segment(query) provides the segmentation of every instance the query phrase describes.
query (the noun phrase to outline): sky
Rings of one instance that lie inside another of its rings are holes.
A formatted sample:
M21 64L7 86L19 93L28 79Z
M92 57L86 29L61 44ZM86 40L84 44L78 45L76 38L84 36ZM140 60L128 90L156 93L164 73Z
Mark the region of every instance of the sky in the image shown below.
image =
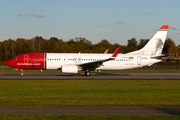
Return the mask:
M0 41L4 41L4 40L21 38L30 39L34 37L39 36L43 37L44 39L48 39L52 37L56 37L65 41L78 37L82 37L88 39L94 44L99 42L104 39L106 39L112 44L117 43L121 45L127 45L127 40L134 38L138 41L141 39L150 39L162 25L169 25L169 28L167 37L172 39L176 45L180 45L180 0L0 0Z

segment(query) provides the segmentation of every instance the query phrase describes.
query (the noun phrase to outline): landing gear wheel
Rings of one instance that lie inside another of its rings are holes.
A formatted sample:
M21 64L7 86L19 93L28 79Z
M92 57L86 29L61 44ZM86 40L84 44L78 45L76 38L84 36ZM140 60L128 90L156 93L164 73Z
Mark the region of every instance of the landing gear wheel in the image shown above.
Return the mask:
M23 76L23 73L21 73L20 76Z
M92 74L88 71L86 71L85 74L86 76L90 76Z

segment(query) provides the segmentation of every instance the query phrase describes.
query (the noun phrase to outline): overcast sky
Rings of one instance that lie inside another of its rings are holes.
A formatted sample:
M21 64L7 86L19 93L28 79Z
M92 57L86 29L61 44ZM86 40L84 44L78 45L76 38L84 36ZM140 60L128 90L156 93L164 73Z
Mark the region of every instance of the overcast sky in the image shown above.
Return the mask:
M103 39L107 39L111 43L117 43L121 45L126 45L128 39L135 38L138 42L141 38L144 39L150 39L155 33L162 25L169 25L170 27L167 37L171 38L176 44L176 45L180 44L180 0L0 0L0 40L14 39L21 38L30 39L36 36L41 36L46 39L48 39L51 37L56 37L65 41L78 37L83 37L89 40L94 44L99 42Z

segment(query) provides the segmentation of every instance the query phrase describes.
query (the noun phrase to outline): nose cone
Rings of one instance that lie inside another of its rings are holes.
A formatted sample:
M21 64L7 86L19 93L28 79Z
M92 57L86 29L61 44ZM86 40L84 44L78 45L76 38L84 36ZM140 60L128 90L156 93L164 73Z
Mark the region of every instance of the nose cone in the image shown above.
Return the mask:
M11 66L12 63L11 60L9 60L5 62L6 65Z

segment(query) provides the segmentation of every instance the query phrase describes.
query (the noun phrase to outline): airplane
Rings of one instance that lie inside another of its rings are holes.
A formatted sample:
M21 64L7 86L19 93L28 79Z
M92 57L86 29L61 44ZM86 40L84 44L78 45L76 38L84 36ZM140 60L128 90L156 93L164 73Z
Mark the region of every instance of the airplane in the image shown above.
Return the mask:
M100 54L82 53L30 53L26 54L18 55L7 61L6 64L7 65L13 68L15 68L15 70L21 71L21 75L23 75L23 69L27 69L46 70L61 70L62 73L66 73L73 74L78 73L78 71L85 71L85 76L90 76L91 74L90 70L91 71L113 70L121 70L137 68L145 66L150 66L154 64L162 61L163 54L161 54L165 41L169 25L163 25L142 49L132 52L124 54L118 54L120 48L117 48L115 52L112 54L108 54L104 53Z

